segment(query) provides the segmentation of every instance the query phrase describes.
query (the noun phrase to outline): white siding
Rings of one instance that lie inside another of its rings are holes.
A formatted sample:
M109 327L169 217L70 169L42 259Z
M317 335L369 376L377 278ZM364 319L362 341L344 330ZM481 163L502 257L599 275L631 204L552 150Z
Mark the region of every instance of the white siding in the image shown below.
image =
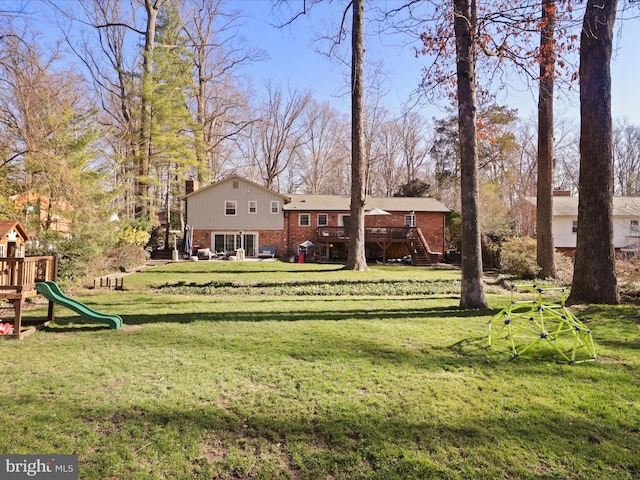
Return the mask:
M576 248L576 233L572 233L573 222L578 217L568 216L559 216L553 218L553 227L554 243L556 247L567 248Z
M284 226L284 219L282 211L284 198L273 192L237 178L234 178L211 187L204 188L189 196L187 200L187 222L193 229L218 230L227 230L231 229L246 230L282 230ZM225 201L237 201L237 211L235 216L225 215ZM280 204L279 214L271 214L271 204L274 200ZM249 214L249 201L256 201L257 213ZM239 186L235 190L233 187L235 182Z
M630 230L631 220L640 219L637 217L616 216L613 220L613 242L616 249L640 243L640 232L633 232ZM554 237L555 247L576 248L576 233L572 233L573 221L577 221L577 216L556 216L553 221Z
M613 223L614 229L614 248L621 248L633 245L638 245L640 242L640 231L631 231L631 220L639 220L639 217L623 217L614 217Z

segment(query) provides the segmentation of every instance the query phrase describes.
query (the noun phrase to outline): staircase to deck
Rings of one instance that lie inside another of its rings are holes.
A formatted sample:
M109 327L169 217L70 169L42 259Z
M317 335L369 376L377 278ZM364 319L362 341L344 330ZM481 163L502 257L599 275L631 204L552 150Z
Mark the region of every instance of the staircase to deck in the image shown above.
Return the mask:
M415 266L427 266L437 264L440 256L440 252L431 252L427 242L419 228L413 228L410 234L407 238L408 242L407 242L412 259L412 264Z

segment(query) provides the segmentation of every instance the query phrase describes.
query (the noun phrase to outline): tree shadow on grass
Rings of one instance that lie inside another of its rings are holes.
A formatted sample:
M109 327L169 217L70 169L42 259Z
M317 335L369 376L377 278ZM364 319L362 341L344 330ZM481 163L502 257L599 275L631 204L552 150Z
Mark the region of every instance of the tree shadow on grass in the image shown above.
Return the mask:
M640 450L640 438L637 429L629 429L630 421L606 422L578 410L569 411L561 402L549 405L542 399L531 398L526 404L516 405L505 399L500 403L493 393L478 394L476 399L462 398L477 407L462 411L443 408L449 403L443 398L425 399L421 407L405 404L402 398L392 398L377 408L370 408L375 398L366 393L348 398L329 397L310 403L301 392L300 400L292 400L289 393L283 392L281 397L274 393L269 402L260 405L240 396L233 398L187 398L178 403L169 400L143 404L128 400L124 409L118 404L95 406L74 403L62 404L71 417L78 419L81 430L92 436L93 457L108 455L119 457L125 472L129 463L176 454L175 445L193 445L183 449L184 462L195 462L202 451L214 445L218 454L211 460L220 469L231 468L229 453L241 451L255 462L255 471L260 469L270 450L287 459L279 468L292 468L304 478L356 477L361 478L458 478L465 469L472 478L474 469L481 468L483 478L629 478L640 472L639 456L628 453ZM23 396L19 400L27 411L40 411L42 400ZM108 450L113 436L131 447L122 452ZM43 429L51 430L51 418L44 414L40 420ZM429 411L427 415L418 415L418 407ZM63 437L71 434L62 431L58 435ZM10 404L18 399L8 397Z
M442 318L461 318L484 317L492 314L493 310L478 311L474 310L458 310L447 307L421 308L369 309L342 311L329 308L325 310L310 311L305 309L292 309L285 311L254 311L196 312L156 315L149 313L134 315L122 315L124 324L140 325L150 323L186 323L207 321L216 322L284 322L319 321L375 320L379 321L423 318L427 319Z

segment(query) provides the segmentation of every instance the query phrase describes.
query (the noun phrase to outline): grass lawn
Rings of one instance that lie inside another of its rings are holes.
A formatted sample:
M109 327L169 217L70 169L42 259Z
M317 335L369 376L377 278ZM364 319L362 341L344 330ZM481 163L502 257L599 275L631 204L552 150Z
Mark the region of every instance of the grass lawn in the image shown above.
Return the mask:
M21 341L0 341L0 453L77 453L81 480L89 479L447 479L625 479L640 478L640 309L635 306L588 306L576 310L577 316L593 330L599 361L569 365L557 362L554 351L542 345L527 358L512 359L504 348L487 349L487 321L510 301L508 292L488 285L489 311L459 311L459 271L406 267L375 267L364 273L339 271L339 266L266 262L182 262L127 275L123 291L81 290L74 297L105 313L119 313L126 325L117 331L86 323L72 311L56 306L56 324ZM46 306L27 311L29 317L46 317Z

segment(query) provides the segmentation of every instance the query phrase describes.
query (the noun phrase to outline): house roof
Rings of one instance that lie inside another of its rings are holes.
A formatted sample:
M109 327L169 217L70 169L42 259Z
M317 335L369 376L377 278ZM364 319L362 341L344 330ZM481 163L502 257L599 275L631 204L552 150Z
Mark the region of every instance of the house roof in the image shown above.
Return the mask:
M350 211L350 195L322 195L300 194L283 195L237 175L233 175L220 181L201 188L184 196L183 199L187 199L202 192L216 187L227 182L237 180L252 185L252 186L282 197L285 203L283 209L287 211ZM368 197L365 206L366 210L377 208L391 212L408 212L412 211L449 213L449 209L439 201L431 197Z
M631 216L640 217L640 197L613 197L613 215L618 217ZM553 198L553 216L565 216L576 217L578 214L578 197L573 197L557 196ZM528 197L535 206L536 202L536 197Z
M289 201L289 197L278 193L263 186L249 180L243 177L236 175L232 175L220 181L210 184L205 187L200 188L182 197L183 199L187 199L202 192L216 187L228 182L233 181L240 181L248 184L253 186L254 188L258 188L276 195L280 196L284 199L285 203Z
M26 232L20 223L16 220L0 220L0 239L4 238L12 229L16 229L17 231L24 240L28 240L28 236Z
M370 210L376 208L391 212L434 212L447 213L450 211L447 207L437 200L431 197L368 197L365 203L365 210ZM283 209L289 211L350 211L350 197L346 195L312 195L292 194L290 196L291 202L283 206Z

